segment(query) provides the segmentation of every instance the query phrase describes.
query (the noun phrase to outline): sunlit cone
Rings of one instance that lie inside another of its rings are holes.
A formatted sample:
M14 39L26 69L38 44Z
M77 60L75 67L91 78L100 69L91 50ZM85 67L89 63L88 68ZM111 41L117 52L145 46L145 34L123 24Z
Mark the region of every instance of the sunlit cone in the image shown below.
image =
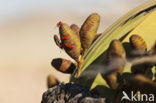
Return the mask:
M57 35L54 35L54 40L57 46L61 48L62 48L62 46L60 42L60 40Z
M86 20L83 24L80 30L80 36L81 44L83 49L86 50L89 48L96 36L97 31L99 26L100 20L100 16L96 13L92 13Z
M48 74L47 81L47 87L50 88L58 84L59 84L58 78L57 80L54 75L50 74L49 76Z
M126 57L126 53L124 48L122 44L119 40L113 40L110 44L107 52L107 56L108 62L111 62L112 59L117 58L121 58L125 59Z
M78 68L77 78L78 76L79 78L80 73L81 65L83 61L84 56L86 52L91 45L96 36L97 31L99 26L100 20L100 16L96 13L92 13L85 21L81 27L80 32L80 39L83 50L82 54Z
M79 25L73 24L69 27L78 35L79 39L80 37L79 33L80 29L78 26Z
M53 59L51 63L52 66L57 70L63 73L72 74L76 68L76 65L69 60L64 59L60 58L55 58L57 59Z
M132 50L135 52L134 57L142 57L146 55L147 55L147 45L143 38L141 36L137 35L132 35L129 40L130 40L130 43L132 47ZM148 63L142 63L144 64L139 64L132 66L132 73L137 74L142 74L146 75L150 78L152 78L153 75L152 74L151 68Z
M79 38L80 40L80 34L79 36L80 27L79 29L78 25L74 24L73 23L70 27L77 35ZM81 49L81 55L83 51L83 50L82 46Z
M59 26L59 31L62 45L67 54L71 57L78 62L79 62L79 58L81 51L81 45L80 40L78 36L77 34L76 36L76 34L67 24L63 23Z
M107 53L107 57L108 65L114 65L111 63L115 63L117 65L114 67L108 69L113 69L107 74L106 75L106 80L109 85L112 89L116 89L118 87L119 83L118 84L119 78L121 75L123 71L125 63L126 55L125 49L124 48L122 44L119 40L114 40L110 43Z
M139 55L144 54L147 49L147 47L146 43L142 37L138 35L132 35L130 38L130 43L134 51L135 52Z

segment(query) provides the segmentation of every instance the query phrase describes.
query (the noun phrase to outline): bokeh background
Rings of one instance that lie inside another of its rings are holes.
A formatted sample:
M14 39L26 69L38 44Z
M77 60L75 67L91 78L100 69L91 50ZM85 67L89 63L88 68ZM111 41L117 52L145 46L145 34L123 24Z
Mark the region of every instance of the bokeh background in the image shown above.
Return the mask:
M98 32L102 32L115 21L120 17L133 8L149 0L0 0L0 103L40 103L43 92L47 90L46 83L46 78L48 74L53 74L61 81L66 81L69 77L69 75L65 75L56 71L51 66L51 60L57 57L61 57L70 59L65 53L56 46L53 39L53 35L58 33L58 29L55 24L59 21L62 21L69 24L75 23L81 26L84 21L89 14L93 12L98 12L101 16L101 22L100 27Z

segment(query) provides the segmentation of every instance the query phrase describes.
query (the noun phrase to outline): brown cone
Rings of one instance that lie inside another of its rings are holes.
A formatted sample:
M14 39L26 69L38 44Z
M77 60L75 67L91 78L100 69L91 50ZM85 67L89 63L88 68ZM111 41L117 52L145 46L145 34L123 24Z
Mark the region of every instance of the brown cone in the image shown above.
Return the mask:
M48 74L47 81L47 87L50 88L58 84L59 84L58 78L57 80L51 73L49 76Z
M64 59L60 58L55 58L57 59L53 59L51 63L52 66L57 70L63 73L72 74L76 68L76 65L69 60Z

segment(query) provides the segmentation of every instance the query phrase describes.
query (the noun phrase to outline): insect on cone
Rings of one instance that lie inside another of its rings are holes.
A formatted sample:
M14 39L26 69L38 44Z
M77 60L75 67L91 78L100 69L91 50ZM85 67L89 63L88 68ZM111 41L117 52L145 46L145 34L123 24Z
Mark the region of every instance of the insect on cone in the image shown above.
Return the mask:
M72 58L78 62L79 62L79 58L81 51L81 45L80 40L78 36L67 24L63 23L59 26L59 31L62 45L67 54Z

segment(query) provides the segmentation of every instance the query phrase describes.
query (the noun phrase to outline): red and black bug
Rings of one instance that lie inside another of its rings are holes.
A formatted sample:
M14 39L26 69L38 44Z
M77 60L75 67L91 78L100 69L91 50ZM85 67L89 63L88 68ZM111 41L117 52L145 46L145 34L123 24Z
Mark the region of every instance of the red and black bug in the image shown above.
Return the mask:
M58 22L57 25L59 28L60 40L57 35L54 35L54 39L57 46L58 45L59 47L64 49L68 55L78 62L79 62L79 57L81 53L81 45L80 40L78 34L75 34L77 33L66 24L61 22ZM75 28L75 26L72 26L72 28Z

